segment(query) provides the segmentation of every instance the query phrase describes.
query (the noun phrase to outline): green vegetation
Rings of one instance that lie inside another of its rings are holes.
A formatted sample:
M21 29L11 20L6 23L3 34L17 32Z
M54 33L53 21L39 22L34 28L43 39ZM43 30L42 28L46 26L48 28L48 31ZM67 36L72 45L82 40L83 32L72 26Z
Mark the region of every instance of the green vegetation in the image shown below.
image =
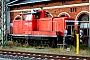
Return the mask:
M89 47L85 44L81 44L80 46L81 47L79 48L84 50L88 48Z

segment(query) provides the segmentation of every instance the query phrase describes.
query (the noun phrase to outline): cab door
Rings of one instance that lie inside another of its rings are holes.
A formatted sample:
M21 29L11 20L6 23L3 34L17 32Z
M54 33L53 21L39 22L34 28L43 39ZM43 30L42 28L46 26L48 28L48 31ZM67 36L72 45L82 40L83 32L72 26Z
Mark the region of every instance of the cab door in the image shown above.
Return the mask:
M67 33L68 34L66 35L71 37L73 29L74 29L74 21L69 21L71 22L66 22Z
M67 35L67 36L71 36L72 34L72 30L73 32L74 25L68 25L66 26L67 28L67 32L68 30Z

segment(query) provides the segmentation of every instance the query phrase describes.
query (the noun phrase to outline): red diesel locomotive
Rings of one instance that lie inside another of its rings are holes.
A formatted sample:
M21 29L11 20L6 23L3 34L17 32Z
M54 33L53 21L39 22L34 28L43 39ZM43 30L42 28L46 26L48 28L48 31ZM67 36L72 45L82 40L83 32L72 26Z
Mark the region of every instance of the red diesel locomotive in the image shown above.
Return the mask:
M22 13L14 18L13 23L13 33L11 34L10 35L13 40L18 40L18 38L21 42L21 40L25 41L23 40L27 39L29 44L36 44L34 43L43 44L47 44L52 47L57 47L58 44L63 44L64 42L63 38L64 38L66 34L69 38L70 37L72 33L72 29L74 28L74 18L68 17L47 17L46 11L42 9L43 10L38 10L34 11L36 10L31 10L31 12L26 12ZM67 33L63 32L66 30L67 27Z

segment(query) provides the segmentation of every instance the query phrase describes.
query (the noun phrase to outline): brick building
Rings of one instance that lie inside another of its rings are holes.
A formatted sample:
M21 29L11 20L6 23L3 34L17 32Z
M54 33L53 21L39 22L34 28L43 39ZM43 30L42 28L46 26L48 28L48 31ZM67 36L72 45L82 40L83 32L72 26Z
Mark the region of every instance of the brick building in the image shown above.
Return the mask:
M8 23L11 23L12 21L15 17L16 16L22 12L26 11L30 11L31 9L35 9L36 10L41 8L39 7L42 7L49 13L51 17L61 17L66 16L70 17L75 18L75 20L80 22L78 26L79 26L79 28L83 30L84 34L83 33L84 37L85 43L88 44L89 34L90 36L89 30L89 26L90 28L89 23L89 0L55 0L57 1L53 0L17 0L13 1L13 0L9 3L8 4L8 14L7 12L8 16L7 15L8 19ZM10 25L7 26L10 27Z

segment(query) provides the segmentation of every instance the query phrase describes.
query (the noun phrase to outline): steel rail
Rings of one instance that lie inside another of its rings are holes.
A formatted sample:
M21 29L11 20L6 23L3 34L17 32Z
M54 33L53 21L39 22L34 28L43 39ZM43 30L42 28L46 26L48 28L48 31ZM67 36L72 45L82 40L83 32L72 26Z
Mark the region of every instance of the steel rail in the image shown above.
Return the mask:
M18 59L16 60L20 59L33 60L90 60L90 57L78 56L74 56L66 55L52 54L39 53L29 52L24 52L16 51L12 51L0 50L0 58L4 58L13 59Z

